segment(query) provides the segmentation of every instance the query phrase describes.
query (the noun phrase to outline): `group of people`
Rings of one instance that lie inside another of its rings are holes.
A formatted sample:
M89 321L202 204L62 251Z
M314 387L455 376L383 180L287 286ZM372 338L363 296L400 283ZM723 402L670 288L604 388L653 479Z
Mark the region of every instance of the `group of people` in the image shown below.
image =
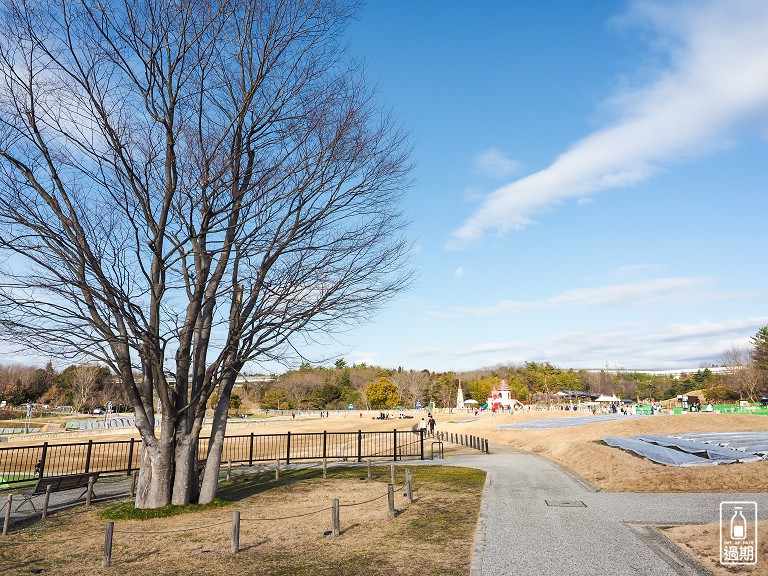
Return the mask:
M423 416L418 424L419 430L424 430L425 434L434 435L435 430L436 422L431 413L428 413L428 418L426 421Z

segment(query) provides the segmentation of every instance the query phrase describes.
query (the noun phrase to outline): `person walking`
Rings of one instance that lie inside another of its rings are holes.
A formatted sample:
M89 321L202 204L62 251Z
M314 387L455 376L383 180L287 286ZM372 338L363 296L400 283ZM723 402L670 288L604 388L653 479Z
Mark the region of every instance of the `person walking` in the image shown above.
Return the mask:
M434 436L436 423L434 417L430 417L429 420L428 424L429 428L429 432L430 436Z
M427 428L427 423L423 417L422 417L420 422L419 423L419 430L420 430L422 434L426 434Z

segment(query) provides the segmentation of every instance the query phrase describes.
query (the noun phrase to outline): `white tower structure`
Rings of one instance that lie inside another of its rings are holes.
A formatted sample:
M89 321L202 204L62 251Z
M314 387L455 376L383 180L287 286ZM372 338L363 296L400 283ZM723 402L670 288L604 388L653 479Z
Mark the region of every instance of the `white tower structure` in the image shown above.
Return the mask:
M463 391L462 389L460 380L459 379L457 394L457 399L456 408L463 408L464 406L464 398Z

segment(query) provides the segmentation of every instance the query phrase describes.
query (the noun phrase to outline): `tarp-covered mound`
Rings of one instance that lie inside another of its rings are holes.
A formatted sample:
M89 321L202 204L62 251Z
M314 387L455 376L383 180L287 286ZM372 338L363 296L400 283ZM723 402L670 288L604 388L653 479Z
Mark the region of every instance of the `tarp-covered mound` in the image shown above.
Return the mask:
M656 435L637 436L632 438L618 437L607 437L603 439L608 445L630 451L657 463L670 466L703 466L757 461L768 458L768 431L757 433L726 433L682 434L666 436Z
M568 427L573 427L600 423L617 420L625 420L642 417L642 415L625 415L620 414L604 414L580 416L545 418L501 425L497 426L496 429L515 430L533 430L554 429Z

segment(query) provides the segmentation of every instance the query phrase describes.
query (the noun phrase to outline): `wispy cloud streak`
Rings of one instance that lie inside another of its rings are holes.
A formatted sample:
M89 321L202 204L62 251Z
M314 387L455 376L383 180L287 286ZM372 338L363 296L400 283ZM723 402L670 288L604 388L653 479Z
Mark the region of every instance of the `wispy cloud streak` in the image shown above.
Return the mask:
M489 229L503 232L528 225L534 216L569 199L582 199L604 190L631 186L647 179L667 163L703 154L728 143L735 129L768 110L768 3L750 0L708 1L697 0L682 2L636 2L626 20L651 26L656 46L662 46L669 65L643 86L618 92L608 104L615 113L614 122L578 142L545 169L517 180L492 192L454 234L453 244L460 244L481 238Z
M486 307L455 307L447 313L432 312L434 317L462 317L495 316L502 314L516 314L532 310L537 310L583 306L635 307L654 304L664 301L679 299L691 300L693 294L700 294L702 288L711 282L706 278L665 278L627 284L618 284L596 287L572 289L545 299L524 301L505 300Z

